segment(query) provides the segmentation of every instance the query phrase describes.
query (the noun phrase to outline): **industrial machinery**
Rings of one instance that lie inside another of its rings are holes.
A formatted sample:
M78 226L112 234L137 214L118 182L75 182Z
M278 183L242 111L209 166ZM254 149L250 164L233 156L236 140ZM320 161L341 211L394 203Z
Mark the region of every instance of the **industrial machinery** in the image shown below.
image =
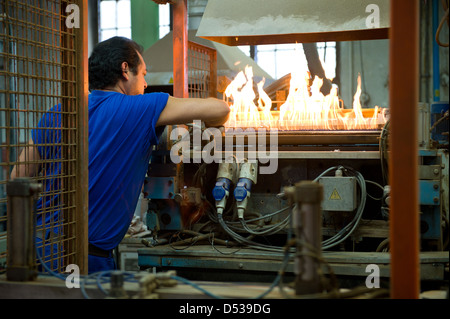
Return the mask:
M152 231L153 239L144 241L147 247L138 249L138 263L141 268L173 269L189 278L269 281L275 273L303 278L307 270L300 276L298 252L312 246L307 254L321 261L316 267L323 267L323 273L366 277L365 266L372 263L379 265L382 277L389 277L389 223L390 204L389 157L392 151L389 146L390 122L389 109L360 107L361 86L359 82L352 107L342 105L334 85L325 96L321 90L323 79L292 70L288 88L283 92L265 92L260 84L253 83L251 69L245 68L227 87L224 96L231 108L230 118L223 129L203 127L201 122L185 127L175 127L163 138L164 142L153 154L144 188L144 196L150 200L146 218L147 228ZM448 244L448 181L443 177L448 175L448 125L443 135L436 132L438 118L448 116L448 103L438 112L437 119L431 112L439 107L421 103L417 108L420 122L418 141L419 147L420 239L422 252L442 252ZM319 223L302 215L300 207L309 203L300 194L305 181L321 188ZM442 279L448 257L421 258L422 279ZM384 37L386 29L382 27L364 34L369 38ZM250 35L246 43L268 41L269 37ZM327 40L327 33L310 33L305 35ZM291 244L290 239L304 236L307 242ZM225 43L246 37L219 37ZM320 229L304 231L306 222ZM269 96L285 96L284 100L273 101ZM288 255L293 245L297 247L297 254ZM356 34L343 32L338 34L343 40L345 34ZM316 277L312 286L318 286Z
M322 250L331 253L330 258L338 258L334 253L359 252L389 252L389 212L390 188L388 178L389 136L389 116L387 112L373 109L364 111L373 115L363 120L372 119L374 112L378 112L377 123L370 129L329 130L319 129L267 130L263 127L226 127L224 132L203 127L198 123L173 135L173 147L156 150L148 171L148 177L144 186L144 196L150 200L146 219L147 227L155 234L150 248L138 249L140 267L173 267L201 272L205 268L233 273L237 270L249 270L259 274L276 271L274 260L280 260L292 228L293 208L290 204L285 190L303 181L313 181L323 186L321 220ZM442 251L446 245L448 212L448 185L443 178L443 170L448 169L448 150L436 141L423 137L419 154L421 246L424 251ZM419 112L423 122L431 125L430 112ZM365 274L355 271L342 270L344 274ZM425 275L434 278L436 268ZM429 109L429 105L421 105L419 109ZM179 154L181 161L172 162ZM280 112L272 110L272 116Z

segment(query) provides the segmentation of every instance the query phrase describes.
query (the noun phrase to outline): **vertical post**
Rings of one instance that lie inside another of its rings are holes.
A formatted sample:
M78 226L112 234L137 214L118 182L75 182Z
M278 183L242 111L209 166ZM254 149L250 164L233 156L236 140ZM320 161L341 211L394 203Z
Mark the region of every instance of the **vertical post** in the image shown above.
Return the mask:
M187 4L187 0L176 0L175 4L173 4L173 77L174 81L173 86L173 96L179 98L188 98L188 33Z
M391 297L397 299L416 299L419 295L420 275L419 264L419 212L418 189L418 149L417 132L418 116L417 111L419 84L419 0L397 0L390 2L391 25L390 30L390 84L389 91L391 119L390 124L391 130L390 141L391 155L389 159L390 168L389 173L389 178L391 186L390 225L391 273Z
M7 222L8 241L7 274L7 279L13 281L25 281L34 280L37 274L36 269L35 227L34 204L35 195L41 191L42 185L33 182L28 178L17 178L12 181L7 182L7 211L8 215Z
M432 0L432 20L433 40L432 51L433 63L432 61L433 69L433 82L432 80L433 86L433 101L440 101L440 64L439 45L434 36L436 35L439 23L439 7L440 5L438 0Z
M80 28L75 29L77 57L76 63L77 71L76 70L77 84L76 94L78 105L77 112L78 116L77 123L77 152L78 150L76 171L78 172L77 176L76 195L77 193L76 220L76 258L81 274L87 274L88 270L88 190L89 186L88 181L88 0L81 0L79 4L80 8Z
M215 50L210 50L211 54L210 57L211 61L210 66L210 78L209 93L209 97L211 97L218 98L217 93L217 51Z
M286 195L289 197L291 202L295 202L296 205L293 211L292 226L295 233L297 251L295 259L295 267L294 271L296 275L295 284L295 292L297 295L318 293L322 290L319 272L320 262L322 247L322 215L321 204L323 197L323 186L317 182L307 181L301 181L293 187L285 188Z

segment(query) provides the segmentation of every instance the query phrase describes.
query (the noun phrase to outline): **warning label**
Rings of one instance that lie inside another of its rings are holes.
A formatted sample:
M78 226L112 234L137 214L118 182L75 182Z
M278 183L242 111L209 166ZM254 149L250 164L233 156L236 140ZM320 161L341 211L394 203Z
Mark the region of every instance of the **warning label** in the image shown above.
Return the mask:
M330 197L329 196L329 200L341 200L341 198L336 188L335 187Z

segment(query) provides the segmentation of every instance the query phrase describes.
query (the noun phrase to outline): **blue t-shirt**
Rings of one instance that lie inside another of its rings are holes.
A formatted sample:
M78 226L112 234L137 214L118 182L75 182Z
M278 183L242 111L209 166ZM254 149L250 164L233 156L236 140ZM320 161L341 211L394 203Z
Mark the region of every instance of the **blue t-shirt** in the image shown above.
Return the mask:
M131 96L115 92L93 91L89 96L89 220L88 229L89 243L105 250L113 249L118 245L125 235L131 222L143 184L150 159L153 146L158 144L160 135L165 127L156 128L156 124L162 111L166 105L169 95L165 93L154 93ZM60 149L55 151L52 147L38 146L47 140L42 127L61 127L60 114L54 115L50 114L43 117L33 134L33 138L42 158L46 159L55 158L60 158ZM50 169L54 174L61 168L57 165L53 165ZM53 198L41 200L38 204L38 210L46 200L56 200ZM45 134L58 136L58 130L53 130L55 134Z
M43 173L45 180L43 193L46 195L40 197L36 204L36 210L42 212L37 218L37 225L42 225L42 216L45 220L45 224L52 224L55 233L59 233L60 229L56 226L59 224L59 212L62 208L58 190L62 184L62 179L60 174L61 170L61 110L61 105L59 104L49 109L40 120L36 129L33 129L31 133L34 144L36 145L41 159L44 160Z

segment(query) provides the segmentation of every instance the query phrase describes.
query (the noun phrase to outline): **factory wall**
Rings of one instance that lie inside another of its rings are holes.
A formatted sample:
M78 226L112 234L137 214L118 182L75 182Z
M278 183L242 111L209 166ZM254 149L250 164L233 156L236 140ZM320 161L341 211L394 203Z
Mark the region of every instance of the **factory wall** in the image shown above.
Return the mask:
M381 107L389 107L388 93L389 79L389 40L369 40L367 41L359 41L339 42L338 47L338 72L337 79L340 89L340 95L344 101L346 107L351 107L357 84L357 76L361 73L362 83L362 91L361 102L364 107L373 107L377 105ZM434 101L449 101L449 64L448 47L443 47L436 44L436 26L442 20L444 12L439 2L421 2L420 44L420 87L419 102L430 103ZM448 26L444 25L439 37L441 42L448 43ZM437 51L439 59L435 60L433 56ZM436 97L435 87L439 89ZM432 76L438 72L437 78ZM433 8L433 4L438 6Z

